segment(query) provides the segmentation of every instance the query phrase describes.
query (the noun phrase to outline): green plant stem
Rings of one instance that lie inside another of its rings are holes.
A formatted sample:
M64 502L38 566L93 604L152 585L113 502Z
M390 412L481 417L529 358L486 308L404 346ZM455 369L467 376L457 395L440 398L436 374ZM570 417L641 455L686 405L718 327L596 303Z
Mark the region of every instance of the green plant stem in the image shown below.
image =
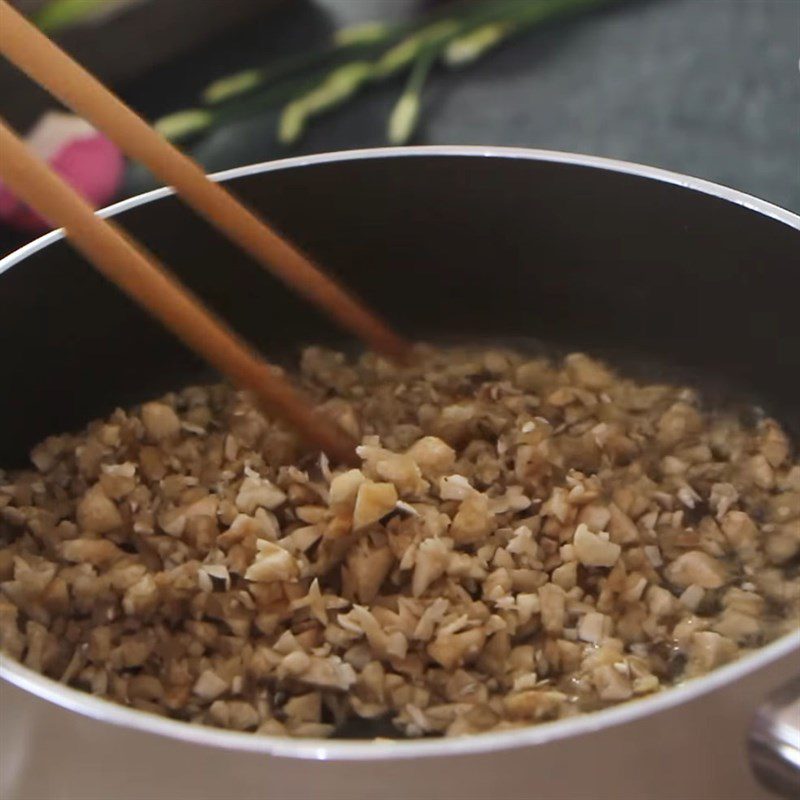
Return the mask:
M372 23L342 30L326 45L311 52L284 58L266 67L243 71L214 82L207 87L203 95L208 104L204 109L191 109L163 119L159 122L177 138L195 137L213 128L261 110L285 104L279 121L278 140L290 145L301 137L312 119L343 104L368 84L380 82L410 70L408 81L390 117L388 128L390 141L407 141L417 126L423 86L439 57L447 67L459 67L474 62L512 37L548 19L608 3L613 0L486 0L482 2L452 4L427 16L422 23L393 27Z
M504 8L494 19L467 27L460 36L453 37L443 51L443 62L450 67L458 67L474 62L509 39L551 18L583 10L590 7L607 4L612 0L539 0L535 2L521 3L517 2Z
M403 28L398 27L380 26L380 31L376 28L372 28L373 34L369 36L350 38L342 35L351 29L344 29L323 45L308 52L288 56L265 66L242 71L219 79L206 86L201 95L203 102L209 105L217 105L234 99L271 84L282 82L301 73L335 62L340 63L349 58L371 56L378 52L380 47L395 41L402 34Z
M308 92L293 100L286 105L280 117L278 128L278 139L281 143L288 144L298 140L303 134L309 120L315 116L336 106L353 96L369 78L373 65L367 61L355 61L334 69L318 84Z
M337 31L328 42L308 52L287 56L262 67L256 67L225 76L207 85L200 95L204 104L215 105L231 101L273 83L280 82L301 72L328 64L334 68L350 57L374 57L382 47L395 44L405 37L413 37L418 32L444 18L463 14L467 20L474 17L481 18L496 7L518 4L526 0L488 0L478 4L464 0L433 12L420 20L404 24L388 25L376 22L360 24Z
M335 69L307 94L299 97L289 103L282 113L278 128L278 140L283 144L292 144L301 137L311 119L334 108L351 97L368 82L379 82L400 73L417 59L423 50L432 49L435 55L448 40L460 29L455 20L441 19L417 31L396 44L375 61L354 62L360 66L352 73L347 72L347 65Z
M260 92L249 94L232 102L216 106L206 106L183 110L163 117L156 121L155 126L172 141L178 142L196 138L209 132L210 130L270 109L280 107L289 102L294 98L309 91L318 84L323 72L311 75L302 75L282 81ZM184 126L183 120L187 120L189 124Z
M397 102L390 115L387 130L387 138L390 143L396 145L406 144L410 140L418 125L421 109L421 99L422 91L435 63L440 51L438 47L428 47L421 52L414 63L404 90Z
M478 5L464 5L462 15L440 17L401 39L372 64L370 69L360 69L358 81L350 83L347 93L334 88L338 82L325 79L305 97L299 97L289 103L284 110L278 128L278 140L283 144L293 144L303 135L311 119L336 107L351 97L367 83L379 82L399 74L416 62L423 50L432 50L432 63L452 39L482 24L507 17L516 18L522 11L527 12L531 4L523 0L492 0ZM589 0L539 0L543 3L586 2ZM410 114L415 101L406 99L404 103L405 114ZM332 76L343 68L333 70Z
M41 30L49 35L55 34L82 22L95 14L106 10L111 3L107 0L51 0L34 15L34 22ZM116 5L120 6L123 4L117 0Z

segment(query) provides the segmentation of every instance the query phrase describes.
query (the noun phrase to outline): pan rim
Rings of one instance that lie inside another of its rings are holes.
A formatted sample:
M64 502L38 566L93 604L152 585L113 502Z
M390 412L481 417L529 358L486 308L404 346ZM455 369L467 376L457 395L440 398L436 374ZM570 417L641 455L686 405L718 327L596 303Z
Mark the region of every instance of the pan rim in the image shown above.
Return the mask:
M327 152L255 163L212 173L208 176L218 183L275 171L331 163L389 158L438 156L443 157L479 157L542 161L551 163L581 166L651 179L670 184L728 201L775 220L800 231L800 215L747 193L707 180L664 169L618 159L555 150L509 147L465 145L436 145L426 146L371 148ZM44 234L0 259L0 275L25 259L46 247L65 238L64 230L60 228ZM175 194L173 187L160 187L120 201L97 211L102 218L112 217L131 209Z

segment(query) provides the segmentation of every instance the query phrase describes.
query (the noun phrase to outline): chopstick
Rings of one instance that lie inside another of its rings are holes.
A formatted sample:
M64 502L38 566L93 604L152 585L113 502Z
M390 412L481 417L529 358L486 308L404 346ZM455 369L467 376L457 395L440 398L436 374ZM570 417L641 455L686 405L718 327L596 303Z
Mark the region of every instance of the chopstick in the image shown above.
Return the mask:
M355 460L355 443L331 421L317 414L311 404L218 318L151 257L147 256L112 223L96 215L90 205L43 161L33 154L17 135L0 118L0 175L12 191L54 224L64 228L71 243L103 274L148 311L187 345L240 387L251 390L267 411L276 413L297 429L305 439L346 464Z
M326 311L332 318L357 335L373 349L396 360L403 360L410 354L410 345L342 287L318 269L306 255L271 228L220 185L208 179L201 168L167 141L115 95L6 2L0 0L0 52L33 80L104 133L132 158L142 163L167 184L171 185L185 202L274 274L300 294Z

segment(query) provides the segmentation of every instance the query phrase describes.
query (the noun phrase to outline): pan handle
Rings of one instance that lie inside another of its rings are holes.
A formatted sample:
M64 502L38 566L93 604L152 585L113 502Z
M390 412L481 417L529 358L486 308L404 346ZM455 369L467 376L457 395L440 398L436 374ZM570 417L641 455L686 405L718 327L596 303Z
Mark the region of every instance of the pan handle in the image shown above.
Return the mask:
M787 798L800 798L800 675L768 696L755 713L749 730L748 749L751 767L759 781L769 790Z

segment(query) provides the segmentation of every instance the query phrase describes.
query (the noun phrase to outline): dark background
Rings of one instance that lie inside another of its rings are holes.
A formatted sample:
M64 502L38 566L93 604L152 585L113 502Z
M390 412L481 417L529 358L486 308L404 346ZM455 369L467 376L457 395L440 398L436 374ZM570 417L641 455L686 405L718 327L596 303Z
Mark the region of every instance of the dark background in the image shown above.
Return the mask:
M715 180L800 212L800 2L796 0L635 0L531 31L467 69L435 73L426 91L424 120L414 144L478 144L535 147L588 153L646 163ZM334 27L371 19L402 18L427 4L405 0L286 0L276 9L118 88L125 99L150 119L193 104L198 92L209 80L321 42ZM293 149L282 148L274 142L275 113L267 112L217 131L191 150L210 171L297 154L383 145L386 120L402 84L390 83L371 89L329 115L313 122L307 136ZM129 168L120 198L155 186L143 169ZM0 254L24 241L0 229ZM198 10L205 4L227 0L197 0Z

